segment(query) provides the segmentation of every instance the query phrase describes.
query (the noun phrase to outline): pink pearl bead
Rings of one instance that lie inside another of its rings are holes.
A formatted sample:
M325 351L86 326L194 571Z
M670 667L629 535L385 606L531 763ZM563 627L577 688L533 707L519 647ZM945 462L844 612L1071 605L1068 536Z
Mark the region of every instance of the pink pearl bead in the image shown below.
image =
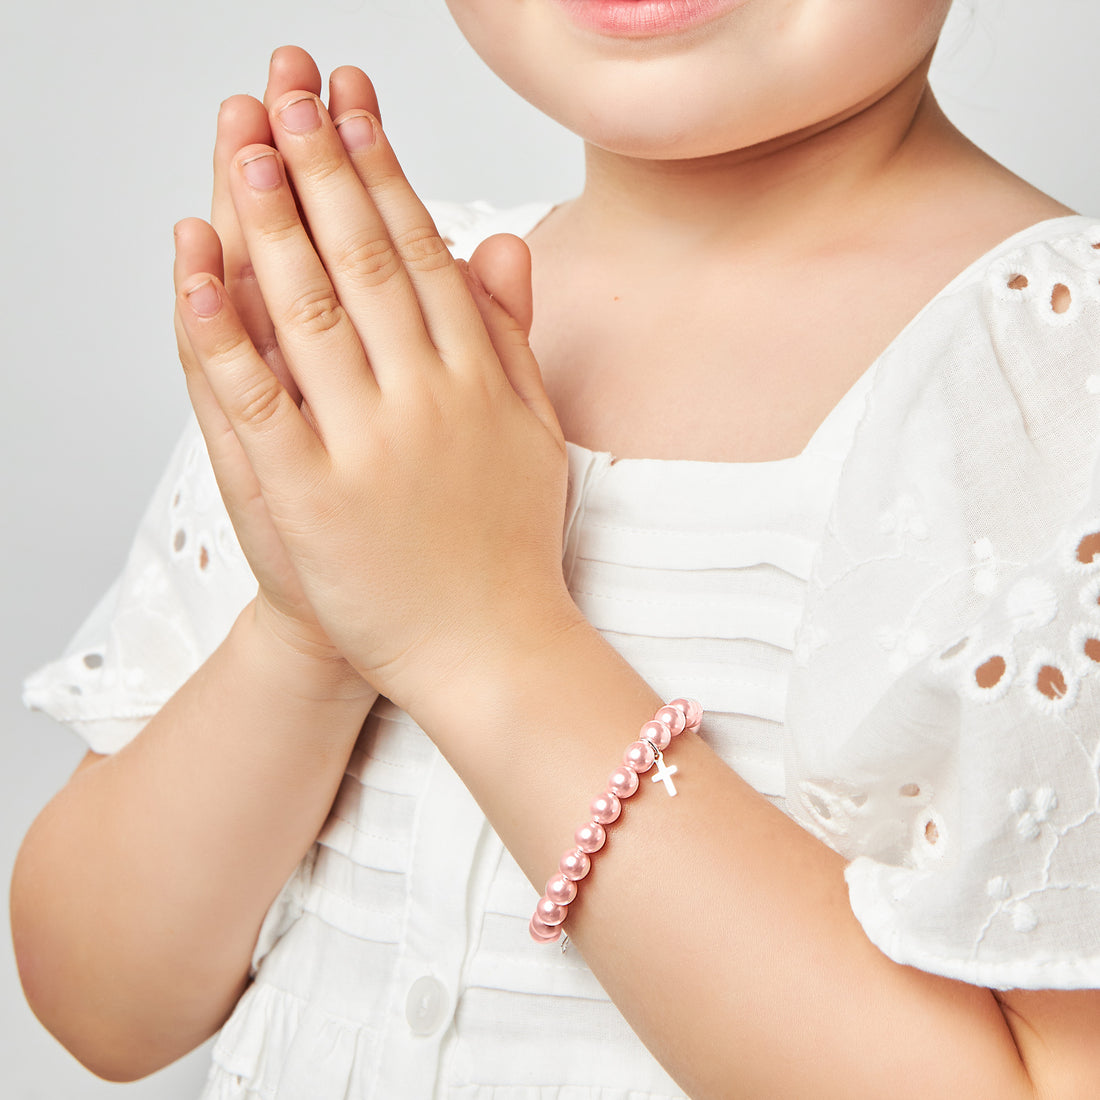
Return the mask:
M695 699L678 698L672 701L669 705L682 709L685 715L686 725L687 730L697 730L703 717L702 706Z
M669 727L671 735L674 737L682 733L686 727L686 717L684 712L677 708L670 705L666 705L657 711L654 720L663 723Z
M563 874L559 873L548 880L545 891L545 896L560 905L568 905L576 898L578 890L576 883Z
M608 780L608 790L619 798L624 799L631 797L637 790L640 782L637 773L632 769L624 765L612 772Z
M593 821L579 827L574 834L574 839L578 849L587 854L594 853L602 848L606 839L606 833L601 823Z
M596 797L592 802L590 808L593 820L599 824L606 825L617 820L621 812L621 803L617 796L610 792L604 792Z
M671 730L665 723L654 720L646 723L642 727L639 734L639 739L652 741L660 751L664 751L670 743L672 738Z
M559 869L562 875L571 880L576 881L583 879L588 874L591 867L591 861L589 855L579 847L565 852L559 863Z
M532 938L537 942L549 943L558 940L561 934L561 928L544 924L537 916L533 916L529 923L529 932Z
M624 753L624 761L625 765L638 773L645 773L653 766L656 757L652 747L643 741L639 740L632 743Z
M568 908L544 896L539 899L534 914L541 922L549 926L559 925L566 919Z

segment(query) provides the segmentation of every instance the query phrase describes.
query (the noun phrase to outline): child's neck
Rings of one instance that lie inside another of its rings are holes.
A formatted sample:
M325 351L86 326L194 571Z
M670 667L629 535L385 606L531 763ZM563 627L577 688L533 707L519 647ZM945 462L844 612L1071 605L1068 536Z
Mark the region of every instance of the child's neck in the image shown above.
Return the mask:
M591 241L593 249L639 249L649 256L665 254L672 258L711 253L750 255L759 249L771 256L805 249L807 238L820 242L823 232L845 238L888 213L925 177L951 158L983 156L956 131L941 112L927 84L925 65L880 99L838 120L829 120L812 129L747 149L695 160L661 161L627 157L590 146L586 148L586 185L583 193L562 212L579 239Z
M532 342L567 439L625 457L691 458L718 461L760 461L796 455L840 398L918 311L961 270L1001 240L1029 225L1070 211L1017 178L969 143L941 114L921 73L853 117L783 143L694 162L645 162L589 150L587 188L579 198L558 208L532 234L536 307Z

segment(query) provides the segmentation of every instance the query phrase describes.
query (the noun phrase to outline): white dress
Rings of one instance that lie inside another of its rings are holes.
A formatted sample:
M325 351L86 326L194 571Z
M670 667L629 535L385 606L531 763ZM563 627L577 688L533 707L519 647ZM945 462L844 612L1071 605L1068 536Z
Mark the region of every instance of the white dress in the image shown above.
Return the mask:
M996 766L1012 785L1006 820L989 868L990 827L961 814L959 792L971 789L989 766L983 755L941 751L957 741L960 691L985 717L998 707L1033 724L1042 708L1011 701L1015 674L1026 662L1011 649L1014 633L972 632L968 645L953 648L966 624L1003 599L1030 630L1046 614L1050 587L1041 577L1005 598L1005 589L1075 516L1092 483L1080 470L1057 501L1045 499L1024 548L1002 538L1021 515L998 516L975 546L960 500L975 493L983 502L981 467L968 468L961 490L936 418L945 408L1001 426L1006 414L985 384L997 320L975 308L975 297L1007 315L1033 309L1032 360L1063 368L1086 412L1071 426L1058 404L1042 410L1050 422L1013 422L1031 449L999 474L1013 485L1031 461L1046 479L1087 457L1082 439L1096 437L1100 364L1061 363L1057 336L1071 331L1072 317L1053 313L1048 275L1052 263L1072 298L1071 310L1091 311L1086 339L1100 330L1100 233L1084 218L1057 219L1009 240L966 271L938 296L836 406L801 455L781 462L727 463L615 459L571 445L563 569L578 607L663 697L699 697L707 712L702 732L720 755L751 784L855 861L849 870L856 913L888 954L942 972L1000 984L1099 984L1096 931L1067 932L1056 913L1019 894L1035 873L1017 849L1053 851L1052 835L1097 812L1097 733L1041 766L1057 779L1037 788L1030 766L1043 747L1000 747ZM328 822L269 913L253 959L255 977L216 1043L206 1100L661 1100L682 1095L638 1041L573 948L563 954L531 942L525 930L536 894L457 777L411 719L382 701L365 724ZM214 647L256 588L220 503L200 437L193 424L183 438L140 530L122 578L59 659L25 685L27 702L69 723L102 753L116 750L133 735ZM478 241L499 230L525 234L549 209L541 204L501 213L479 206L437 208L440 229L468 256ZM1054 722L1064 724L1074 701L1092 704L1090 669L1065 650L1039 693ZM1079 894L1100 898L1100 845L1091 831L1073 843ZM1100 648L1100 575L1088 560L1072 576L1093 598L1073 605ZM940 592L939 573L962 574L975 596L906 618L929 592ZM937 381L947 360L976 379L967 402ZM993 687L969 689L967 675L1006 654L1005 668ZM988 923L999 953L995 959L974 955L974 921ZM982 912L957 877L979 875ZM1029 288L1007 289L1008 277L1027 269ZM1002 911L1016 939L1006 945L997 922ZM939 742L913 716L934 715ZM1074 899L1068 924L1086 912ZM911 918L905 897L924 907Z

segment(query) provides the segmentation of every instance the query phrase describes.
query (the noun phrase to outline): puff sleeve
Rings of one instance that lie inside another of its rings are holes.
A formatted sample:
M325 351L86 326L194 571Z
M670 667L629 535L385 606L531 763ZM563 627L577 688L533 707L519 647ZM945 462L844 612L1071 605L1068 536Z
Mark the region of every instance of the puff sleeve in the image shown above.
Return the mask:
M934 301L881 363L847 462L808 587L788 705L788 799L798 820L850 860L846 875L853 910L873 942L897 962L993 988L1100 988L1100 380L1100 225L1073 217L1034 228Z
M192 418L178 443L142 519L121 575L83 623L61 657L30 675L24 683L24 703L72 727L96 753L113 753L130 741L222 641L242 608L255 596L257 586L226 514L197 422Z

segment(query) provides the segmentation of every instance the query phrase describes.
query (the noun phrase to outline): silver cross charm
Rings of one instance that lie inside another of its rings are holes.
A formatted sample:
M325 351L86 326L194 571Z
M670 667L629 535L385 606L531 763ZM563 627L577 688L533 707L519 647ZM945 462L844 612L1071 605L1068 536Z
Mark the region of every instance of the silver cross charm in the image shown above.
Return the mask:
M663 782L667 791L670 796L676 796L677 792L672 780L672 776L679 771L677 766L673 765L670 767L666 765L663 754L658 753L657 758L657 770L651 777L651 782Z

